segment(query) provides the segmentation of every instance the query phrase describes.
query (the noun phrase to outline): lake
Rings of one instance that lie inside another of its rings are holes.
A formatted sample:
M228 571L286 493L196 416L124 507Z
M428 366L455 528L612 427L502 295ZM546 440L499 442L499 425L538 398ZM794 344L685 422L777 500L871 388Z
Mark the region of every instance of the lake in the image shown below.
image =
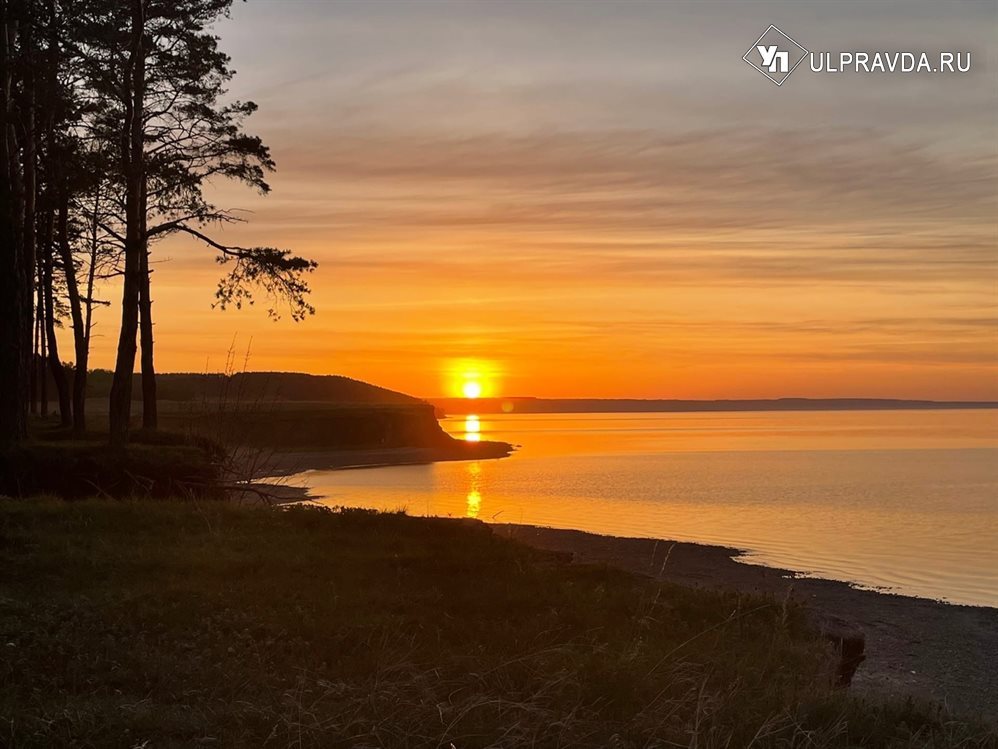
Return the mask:
M407 510L410 514L450 516L578 529L605 534L661 538L732 546L746 551L740 561L788 568L803 574L853 582L857 585L959 603L998 606L998 411L876 411L484 415L444 419L443 426L458 439L501 439L521 446L513 456L502 460L333 471L307 471L290 482L308 485L324 504Z

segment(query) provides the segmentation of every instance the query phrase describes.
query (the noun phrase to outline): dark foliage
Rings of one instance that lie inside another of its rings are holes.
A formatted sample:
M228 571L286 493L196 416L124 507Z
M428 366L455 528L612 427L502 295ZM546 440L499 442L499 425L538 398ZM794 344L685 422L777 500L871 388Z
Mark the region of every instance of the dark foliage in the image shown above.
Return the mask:
M46 494L72 499L90 496L159 498L183 496L222 497L222 491L217 488L218 472L211 451L202 446L178 444L176 440L159 440L160 444L132 444L121 450L110 449L104 443L67 441L27 442L0 448L0 495L19 496Z
M244 126L257 107L253 102L233 100L226 89L234 73L212 26L228 14L232 0L1 0L0 5L2 77L0 84L0 147L0 311L6 323L0 335L0 387L4 392L0 422L0 442L26 439L28 399L47 412L49 382L56 387L61 420L79 435L86 434L86 376L75 378L72 392L62 367L56 329L65 316L72 321L75 361L81 373L87 372L93 307L106 301L95 298L95 290L106 277L122 276L121 316L114 382L109 395L110 439L117 447L125 443L130 425L132 377L138 352L140 356L143 427L156 428L158 421L150 250L157 239L183 233L192 238L192 247L209 247L228 271L218 286L216 307L239 307L265 297L271 318L286 312L297 322L314 313L306 279L317 264L282 248L230 246L210 235L210 229L242 220L237 213L211 203L205 191L213 180L235 180L265 195L270 189L265 177L276 168L268 147Z
M188 402L225 400L229 402L238 401L246 408L251 404L268 404L278 401L306 401L318 403L347 404L413 404L424 403L420 399L361 381L338 375L316 375L288 372L238 372L231 375L218 374L166 373L158 375L160 398L165 401ZM107 370L93 370L89 376L92 397L105 397L109 391L112 373Z

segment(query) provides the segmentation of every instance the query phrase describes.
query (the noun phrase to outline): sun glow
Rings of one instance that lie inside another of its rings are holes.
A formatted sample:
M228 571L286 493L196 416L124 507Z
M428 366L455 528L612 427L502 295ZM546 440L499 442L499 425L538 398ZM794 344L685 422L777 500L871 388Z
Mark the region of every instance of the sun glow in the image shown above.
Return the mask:
M449 396L470 399L494 397L500 393L499 385L500 375L498 366L493 362L477 359L453 360L447 364L445 372L445 391Z

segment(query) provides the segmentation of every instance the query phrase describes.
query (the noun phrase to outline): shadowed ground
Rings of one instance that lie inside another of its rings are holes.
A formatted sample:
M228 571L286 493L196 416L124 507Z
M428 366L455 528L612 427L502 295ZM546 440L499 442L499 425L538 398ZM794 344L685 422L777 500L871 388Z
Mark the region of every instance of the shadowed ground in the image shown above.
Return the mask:
M861 703L830 688L830 654L797 607L779 599L663 584L605 566L569 565L560 556L516 544L480 523L298 507L287 510L239 507L229 503L4 501L0 502L0 619L0 742L8 746L180 746L467 747L866 746L993 746L993 735L947 719L944 713L910 703Z
M790 571L736 562L737 549L687 543L606 536L568 530L506 524L493 526L501 535L547 550L572 553L582 563L603 563L665 581L703 588L719 588L784 597L790 595L817 611L852 620L866 635L866 660L859 669L853 685L860 689L899 696L916 695L945 702L957 710L998 719L998 609L945 604L925 599L857 589L838 581L794 577Z

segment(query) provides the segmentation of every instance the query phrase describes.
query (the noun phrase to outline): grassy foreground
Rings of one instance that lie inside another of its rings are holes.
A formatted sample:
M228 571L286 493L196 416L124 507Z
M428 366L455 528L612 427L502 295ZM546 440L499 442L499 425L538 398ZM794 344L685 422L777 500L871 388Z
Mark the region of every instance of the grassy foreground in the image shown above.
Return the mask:
M498 537L480 523L300 508L283 511L217 503L0 501L0 746L229 747L699 747L994 746L994 736L911 705L866 705L830 689L831 655L810 632L800 611L777 602L651 583L610 569L574 566Z

